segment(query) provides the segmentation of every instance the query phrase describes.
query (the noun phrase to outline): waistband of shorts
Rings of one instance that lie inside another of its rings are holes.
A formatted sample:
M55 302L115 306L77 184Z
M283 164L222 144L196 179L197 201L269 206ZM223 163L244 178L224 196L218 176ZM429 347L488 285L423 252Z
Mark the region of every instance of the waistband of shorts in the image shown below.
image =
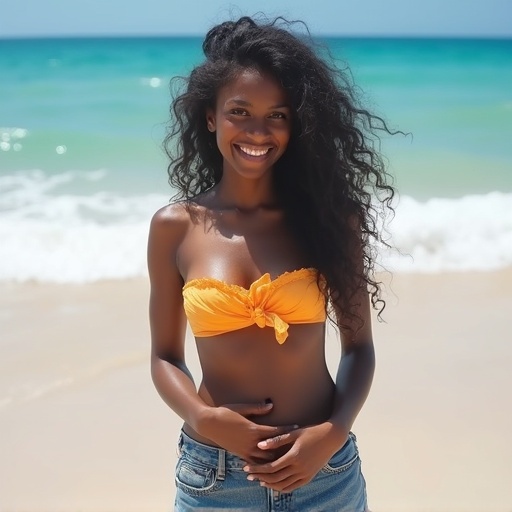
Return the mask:
M178 443L178 454L185 453L190 457L203 464L216 468L222 466L227 469L237 469L241 470L247 464L243 459L221 448L201 443L195 440L182 431Z

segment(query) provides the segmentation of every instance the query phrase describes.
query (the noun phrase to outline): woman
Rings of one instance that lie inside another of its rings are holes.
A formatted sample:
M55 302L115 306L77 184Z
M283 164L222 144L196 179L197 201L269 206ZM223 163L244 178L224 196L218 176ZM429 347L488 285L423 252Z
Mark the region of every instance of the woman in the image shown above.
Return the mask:
M170 181L180 192L181 200L158 210L151 223L148 254L151 288L152 377L163 400L184 420L176 470L176 510L231 510L366 511L366 489L354 437L350 430L369 392L375 365L369 305L380 306L379 286L372 276L374 260L369 240L381 239L376 227L375 199L388 206L394 194L381 161L372 144L372 127L388 128L382 120L357 107L348 82L315 54L310 47L276 22L260 24L247 17L221 24L209 31L202 46L207 60L191 72L186 90L173 101L174 126L167 138ZM328 315L339 327L343 352L334 383L327 369L324 355L325 321ZM187 317L195 336L203 377L197 391L183 355Z

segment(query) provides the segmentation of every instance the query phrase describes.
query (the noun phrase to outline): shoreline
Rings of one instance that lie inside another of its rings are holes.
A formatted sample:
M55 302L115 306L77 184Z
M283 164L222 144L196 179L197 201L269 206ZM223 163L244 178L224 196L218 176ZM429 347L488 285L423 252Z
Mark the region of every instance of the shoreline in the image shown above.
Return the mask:
M174 492L175 445L181 421L167 408L152 385L149 369L149 330L147 318L148 282L143 278L123 281L106 281L88 284L0 283L0 324L2 357L0 363L0 511L5 512L84 512L170 510ZM512 268L499 271L439 274L403 274L385 275L387 307L384 312L385 323L373 322L378 365L371 394L355 425L369 496L369 506L375 512L508 512L512 507L512 464L510 394L512 387L512 349L506 319L512 309ZM336 366L340 346L331 332L325 345L330 370ZM200 374L193 342L187 344L187 362L195 376Z

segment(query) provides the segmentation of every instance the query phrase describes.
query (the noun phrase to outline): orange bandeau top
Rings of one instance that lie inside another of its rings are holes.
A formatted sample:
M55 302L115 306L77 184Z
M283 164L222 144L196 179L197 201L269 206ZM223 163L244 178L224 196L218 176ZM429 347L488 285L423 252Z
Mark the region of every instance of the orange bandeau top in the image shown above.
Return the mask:
M229 284L213 278L204 278L194 279L186 283L183 289L184 308L195 337L208 337L222 334L247 327L255 324L262 328L266 326L274 328L276 339L281 345L287 339L289 324L299 324L324 322L326 318L325 298L317 283L318 271L310 267L284 273L272 280L268 273L264 274L247 289L235 284Z

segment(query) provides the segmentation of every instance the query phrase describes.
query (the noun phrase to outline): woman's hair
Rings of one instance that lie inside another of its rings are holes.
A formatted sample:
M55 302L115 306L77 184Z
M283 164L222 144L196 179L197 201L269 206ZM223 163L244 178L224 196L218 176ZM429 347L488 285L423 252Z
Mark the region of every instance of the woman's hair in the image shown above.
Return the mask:
M185 91L175 97L171 107L172 123L164 144L171 161L168 170L170 184L178 189L180 199L190 199L216 185L222 177L222 156L216 144L215 134L208 131L206 121L206 108L214 108L218 90L245 69L253 68L272 75L287 92L292 109L292 132L286 152L275 165L273 174L277 195L285 213L286 220L311 263L326 280L325 293L331 304L337 305L330 312L342 311L341 327L354 331L354 322L362 327L363 321L354 312L357 306L354 300L362 286L367 287L374 307L381 313L385 305L381 297L380 283L375 279L375 244L385 243L379 221L385 211L392 211L391 203L395 193L378 150L377 129L392 133L383 120L360 107L350 77L317 56L311 45L289 31L290 23L281 18L268 22L257 23L247 16L238 20L223 23L209 30L203 43L206 60L191 71Z

